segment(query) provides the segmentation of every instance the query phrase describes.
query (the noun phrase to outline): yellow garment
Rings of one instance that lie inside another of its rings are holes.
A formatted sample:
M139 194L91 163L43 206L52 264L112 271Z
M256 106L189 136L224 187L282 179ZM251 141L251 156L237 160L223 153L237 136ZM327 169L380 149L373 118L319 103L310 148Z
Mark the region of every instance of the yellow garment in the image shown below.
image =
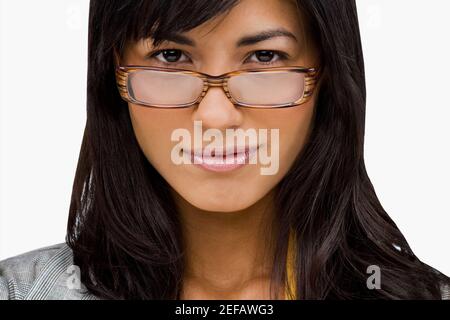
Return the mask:
M296 300L296 284L295 286L296 280L294 267L295 251L296 253L295 246L295 239L294 234L295 233L291 232L289 238L288 248L287 263L286 262L287 271L286 269L287 275L287 286L285 294L285 299L288 300ZM288 290L290 288L291 293L290 295Z

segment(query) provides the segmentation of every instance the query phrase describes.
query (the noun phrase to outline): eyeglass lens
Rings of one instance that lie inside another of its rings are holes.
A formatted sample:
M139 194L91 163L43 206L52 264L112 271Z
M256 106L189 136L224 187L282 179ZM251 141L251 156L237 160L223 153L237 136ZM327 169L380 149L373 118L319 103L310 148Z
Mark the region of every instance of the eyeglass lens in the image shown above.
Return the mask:
M228 90L233 99L239 103L252 105L273 106L289 104L299 100L304 93L305 79L305 74L301 72L277 71L273 72L259 72L238 74L231 77L228 81ZM167 72L155 70L138 70L130 74L128 80L128 88L131 98L138 102L153 105L161 105L167 107L187 104L195 102L202 93L204 84L201 78L188 74Z

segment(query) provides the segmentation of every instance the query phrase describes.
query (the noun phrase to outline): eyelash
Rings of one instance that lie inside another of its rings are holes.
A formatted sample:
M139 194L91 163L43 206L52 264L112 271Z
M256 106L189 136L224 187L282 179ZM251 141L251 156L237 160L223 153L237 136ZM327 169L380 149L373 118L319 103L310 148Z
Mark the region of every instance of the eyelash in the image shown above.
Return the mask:
M263 62L255 61L255 63L256 63L264 65L270 65L275 63L279 61L287 60L290 56L286 53L281 51L273 50L257 50L255 51L254 51L246 58L244 62L246 62L254 55L259 52L265 51L273 53L279 58L274 61L267 62ZM177 51L181 51L181 54L184 55L190 60L190 57L186 53L181 50L177 49L163 49L151 53L147 56L150 58L155 58L160 54L161 54L165 51L175 50ZM176 64L180 62L167 62L159 60L157 61L167 66L172 66Z

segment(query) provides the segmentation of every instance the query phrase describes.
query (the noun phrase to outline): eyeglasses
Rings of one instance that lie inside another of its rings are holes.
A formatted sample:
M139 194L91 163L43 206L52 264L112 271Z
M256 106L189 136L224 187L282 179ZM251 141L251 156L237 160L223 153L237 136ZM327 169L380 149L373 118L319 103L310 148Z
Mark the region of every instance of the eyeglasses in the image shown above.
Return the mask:
M308 101L312 94L318 77L318 70L314 68L308 68L296 66L292 67L276 67L233 71L217 76L212 76L205 73L182 69L176 69L157 67L137 66L131 65L116 67L116 80L121 97L126 101L147 107L166 108L184 108L200 103L210 87L222 87L226 95L234 105L252 108L282 108L300 105Z

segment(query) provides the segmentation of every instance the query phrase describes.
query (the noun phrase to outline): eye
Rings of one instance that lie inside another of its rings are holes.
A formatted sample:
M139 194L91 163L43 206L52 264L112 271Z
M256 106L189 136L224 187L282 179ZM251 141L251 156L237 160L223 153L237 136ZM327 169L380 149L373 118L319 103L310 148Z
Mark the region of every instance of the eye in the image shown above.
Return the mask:
M264 50L260 50L252 53L249 58L248 57L249 62L254 62L262 64L270 64L283 60L285 60L289 57L286 53L278 51Z
M186 56L181 50L177 49L167 49L163 50L160 50L150 54L150 57L155 58L161 62L166 64L177 63L185 62L189 61L189 57Z

